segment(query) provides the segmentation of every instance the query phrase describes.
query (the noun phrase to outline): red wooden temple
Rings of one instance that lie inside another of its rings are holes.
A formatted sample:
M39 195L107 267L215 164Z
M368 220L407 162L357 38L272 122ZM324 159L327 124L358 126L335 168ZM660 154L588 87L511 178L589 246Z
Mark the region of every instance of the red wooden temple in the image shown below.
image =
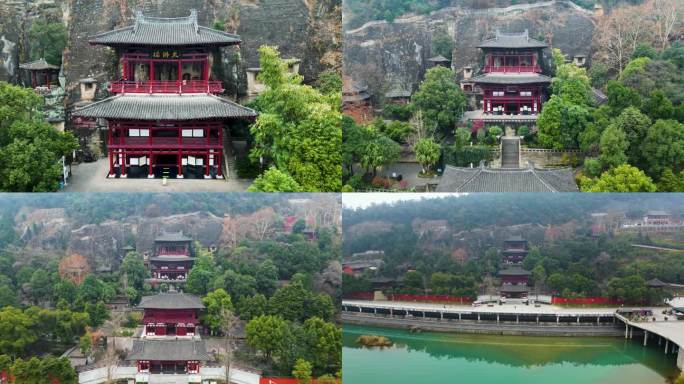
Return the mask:
M504 241L504 248L502 252L501 269L498 274L501 280L500 294L502 297L517 298L523 298L527 297L529 290L528 286L531 273L522 268L522 262L529 252L528 244L526 240L519 236L515 236L509 238Z
M505 34L497 31L494 38L483 41L479 46L484 55L484 64L480 75L464 81L474 84L481 89L482 103L483 108L479 116L471 118L474 122L480 125L487 122L536 122L536 116L541 112L543 103L546 99L546 90L551 81L550 77L544 75L542 66L543 50L549 47L546 43L530 38L527 29L524 33L516 34Z
M174 233L167 233L165 232L155 238L154 256L149 259L149 266L151 273L151 277L146 280L154 286L160 283L184 283L187 279L188 274L194 263L195 258L192 255L192 239L186 236L182 232Z
M156 295L143 297L138 307L144 310L142 322L144 329L141 337L145 338L164 337L168 336L192 338L200 333L198 331L200 313L204 306L200 298L196 296L172 291L174 292L161 293Z
M212 76L212 68L220 63L220 48L239 45L239 36L198 25L197 14L193 9L190 16L178 18L156 18L137 13L134 25L92 36L90 44L112 47L120 58L120 77L110 83L108 89L114 96L78 109L73 114L77 125L97 119L105 119L108 123L108 135L109 177L132 177L205 178L222 177L224 133L234 121L244 119L255 119L255 111L216 95L224 91L222 82Z
M136 382L146 383L151 381L149 375L159 374L190 375L186 378L187 382L201 382L200 371L203 362L212 360L211 356L206 352L206 347L204 341L200 340L134 340L132 349L126 360L135 361L137 368ZM191 377L195 374L195 378Z
M19 67L30 72L32 88L43 87L51 88L51 84L56 77L60 69L60 67L48 63L45 59L41 58L41 59L28 63L20 64Z

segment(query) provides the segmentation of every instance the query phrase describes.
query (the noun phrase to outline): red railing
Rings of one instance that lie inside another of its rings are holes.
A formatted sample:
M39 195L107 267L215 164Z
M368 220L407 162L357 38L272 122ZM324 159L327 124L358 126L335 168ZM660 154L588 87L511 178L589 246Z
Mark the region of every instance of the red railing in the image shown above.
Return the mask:
M487 65L483 68L485 73L526 73L533 72L537 73L541 72L541 68L537 65L531 66L499 66Z
M469 303L473 301L473 298L469 297L458 297L447 295L424 295L402 294L393 294L395 295L390 295L389 299L393 301L409 301L432 302L436 302Z
M110 93L177 93L181 94L186 93L222 93L224 89L220 81L195 80L169 81L120 81L111 82L108 88Z
M176 148L181 147L189 148L212 147L217 147L222 145L218 138L202 138L180 137L180 141L178 137L114 137L109 142L109 147L112 148L133 147L140 148Z
M624 304L625 302L621 300L613 299L605 297L590 297L572 298L556 297L552 297L552 304L584 304L607 305L615 305Z

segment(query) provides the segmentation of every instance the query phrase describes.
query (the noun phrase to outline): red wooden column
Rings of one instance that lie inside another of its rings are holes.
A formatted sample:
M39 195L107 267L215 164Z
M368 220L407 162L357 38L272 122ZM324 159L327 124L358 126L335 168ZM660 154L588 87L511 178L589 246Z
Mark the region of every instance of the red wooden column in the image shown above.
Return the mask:
M178 93L182 93L182 67L181 60L178 60L177 66L178 70L177 80L178 88Z
M125 150L122 149L121 152L121 162L120 166L121 170L121 176L122 178L126 178L127 177L126 172L126 155Z
M113 168L113 156L112 149L109 149L108 151L109 165L109 172L108 177L112 177L114 175Z
M148 169L149 167L148 174L148 178L154 178L153 163L153 152L151 151L149 152L148 165Z
M177 159L178 173L177 178L182 178L184 177L182 171L182 151L179 150L177 154Z
M206 151L205 166L205 176L204 174L205 179L207 179L211 177L210 174L210 162L209 160L211 155L211 151L209 150Z
M32 86L34 89L37 85L36 75L35 71L31 71L32 85Z
M217 150L214 155L215 163L217 167L217 175L220 179L223 175L222 174L222 166L223 160L222 162L223 157L222 156L222 150Z

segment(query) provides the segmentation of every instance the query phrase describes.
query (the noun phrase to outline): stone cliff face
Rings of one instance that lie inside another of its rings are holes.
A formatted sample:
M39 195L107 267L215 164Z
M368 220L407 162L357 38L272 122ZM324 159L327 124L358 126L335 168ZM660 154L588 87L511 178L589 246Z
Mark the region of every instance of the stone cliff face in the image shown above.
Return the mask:
M547 41L553 48L559 48L570 58L581 53L589 57L595 25L593 14L567 1L549 1L547 2L481 10L458 7L445 8L424 16L406 16L389 23L382 21L368 22L360 28L344 31L344 73L353 74L355 80L366 82L376 102L388 90L398 86L415 91L429 65L428 58L437 55L432 50L432 40L435 35L446 32L452 37L454 44L452 67L460 77L464 66L472 66L476 74L481 64L481 55L477 47L482 40L493 36L497 28L503 32L521 32L528 28L531 37Z
M132 24L135 10L141 10L146 14L164 17L187 16L190 9L197 9L201 25L212 26L215 21L223 21L229 31L241 35L243 42L240 51L242 61L240 70L258 65L257 47L264 44L279 46L283 57L302 59L300 70L307 80L313 80L323 70L340 65L331 60L339 46L340 0L87 0L3 0L0 4L0 80L17 82L19 78L18 63L27 59L27 47L30 42L25 36L32 20L47 15L64 21L68 28L69 37L63 60L68 91L77 95L79 78L94 77L102 82L115 78L116 62L113 52L106 48L89 46L87 38L91 35Z
M124 246L132 246L139 252L152 251L155 237L163 231L172 232L181 231L205 247L218 245L223 225L223 219L209 213L202 212L156 217L129 217L121 221L111 220L98 224L88 224L76 228L62 209L23 209L15 216L16 229L21 239L22 249L18 252L25 255L27 259L38 256L59 260L65 255L76 253L83 255L87 259L92 270L102 272L116 270L124 253Z

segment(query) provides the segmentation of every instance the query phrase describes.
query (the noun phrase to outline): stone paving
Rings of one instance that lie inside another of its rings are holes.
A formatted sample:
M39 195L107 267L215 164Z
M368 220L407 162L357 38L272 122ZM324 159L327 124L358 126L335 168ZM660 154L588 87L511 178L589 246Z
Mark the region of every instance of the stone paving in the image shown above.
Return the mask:
M61 191L66 192L245 192L253 180L239 179L212 179L208 180L200 179L173 179L167 180L167 185L163 185L162 179L138 179L134 178L124 179L110 179L106 177L109 165L107 159L101 159L92 163L84 163L72 166L72 174L67 186Z

